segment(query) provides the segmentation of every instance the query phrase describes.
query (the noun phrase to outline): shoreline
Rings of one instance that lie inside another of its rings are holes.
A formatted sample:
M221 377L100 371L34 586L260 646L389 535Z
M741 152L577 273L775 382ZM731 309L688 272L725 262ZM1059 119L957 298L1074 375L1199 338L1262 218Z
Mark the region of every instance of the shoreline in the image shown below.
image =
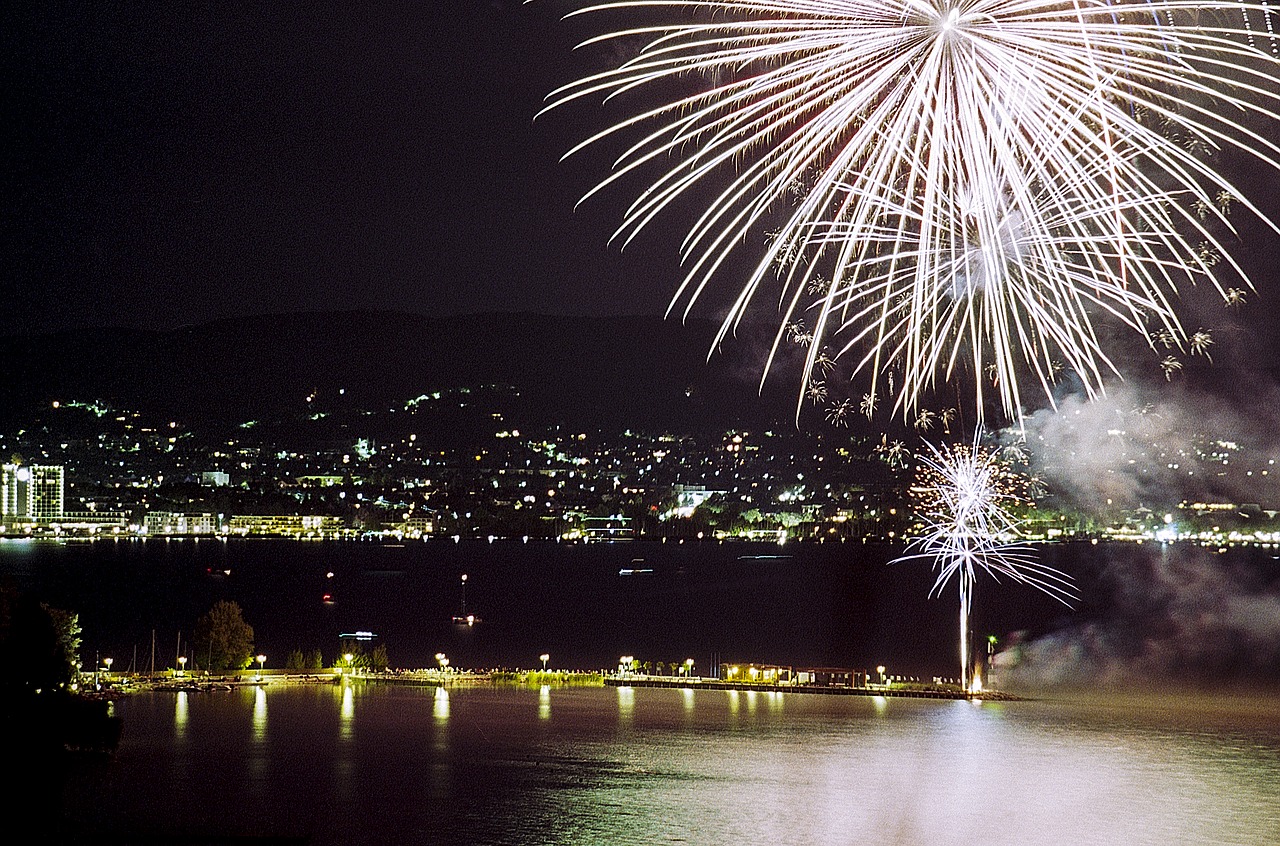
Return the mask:
M423 687L540 687L637 688L707 690L977 701L1027 701L1027 697L996 690L970 692L931 686L855 686L734 681L720 679L606 675L596 671L496 671L492 672L413 670L387 673L345 673L267 674L242 678L216 677L206 680L185 679L137 680L82 694L88 698L109 698L147 691L168 692L215 692L255 686L336 685L345 681Z
M991 701L1026 701L1025 697L993 690L974 692L930 688L890 687L857 687L833 685L759 683L696 678L688 679L672 679L648 677L634 678L609 677L604 679L604 686L618 688L667 688L759 692L791 693L948 700Z

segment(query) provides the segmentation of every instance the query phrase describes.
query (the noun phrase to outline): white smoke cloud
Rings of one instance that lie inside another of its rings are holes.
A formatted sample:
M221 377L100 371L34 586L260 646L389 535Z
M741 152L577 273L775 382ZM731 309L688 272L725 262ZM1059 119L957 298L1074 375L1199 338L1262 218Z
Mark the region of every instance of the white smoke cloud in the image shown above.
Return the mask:
M1141 507L1172 508L1183 502L1228 502L1260 504L1263 508L1280 508L1280 390L1273 384L1247 385L1247 403L1232 402L1216 395L1167 384L1155 388L1129 383L1092 402L1074 395L1059 401L1057 410L1047 409L1031 414L1021 431L1012 428L1000 434L1005 443L1025 438L1033 472L1042 479L1050 493L1061 496L1087 512Z
M1095 609L1074 625L1022 643L1002 653L997 660L1002 685L1014 688L1096 687L1117 688L1169 685L1195 687L1213 683L1266 686L1280 683L1280 564L1266 550L1236 550L1227 555L1192 545L1126 545L1099 547L1102 567L1089 602Z

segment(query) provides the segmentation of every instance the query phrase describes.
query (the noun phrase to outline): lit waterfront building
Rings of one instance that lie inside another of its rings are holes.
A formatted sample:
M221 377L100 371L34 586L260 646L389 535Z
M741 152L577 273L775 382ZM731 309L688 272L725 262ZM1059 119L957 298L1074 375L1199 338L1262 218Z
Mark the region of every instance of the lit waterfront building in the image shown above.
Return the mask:
M60 519L64 510L65 475L63 465L23 465L5 464L0 473L0 516L7 521L27 521L46 524Z
M182 535L214 535L217 529L217 521L213 513L189 513L158 511L147 513L144 523L147 534L153 536Z
M407 537L417 539L431 536L434 531L434 522L430 516L416 516L406 515L404 520L392 524L391 528Z
M21 467L15 465L5 464L0 472L0 518L8 519L20 516L25 510L26 496L26 489L30 476L29 468Z
M209 487L224 487L230 485L230 478L228 473L220 471L205 471L201 473L201 485Z
M86 511L84 512L64 512L58 520L46 525L57 535L65 535L91 537L105 534L120 535L130 531L129 515L121 512L103 511Z
M228 532L242 536L257 535L308 537L329 537L346 533L341 517L320 515L238 515L230 518L228 525Z

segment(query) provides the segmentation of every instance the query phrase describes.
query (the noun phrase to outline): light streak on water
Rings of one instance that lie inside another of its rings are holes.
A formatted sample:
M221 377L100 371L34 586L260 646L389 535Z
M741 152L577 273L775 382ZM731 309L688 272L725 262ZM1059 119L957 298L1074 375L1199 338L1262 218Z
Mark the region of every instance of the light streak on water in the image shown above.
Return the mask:
M108 841L173 830L174 809L189 808L191 833L295 836L314 844L435 843L441 831L464 831L473 843L629 844L675 842L719 846L725 843L834 844L868 841L896 846L978 842L992 846L1046 846L1125 843L1140 846L1269 846L1280 841L1280 706L1274 697L1239 702L1216 695L1193 699L1153 698L1134 704L1111 699L978 703L780 693L781 705L734 713L726 692L697 690L689 713L682 695L670 689L562 689L549 721L538 715L539 690L454 689L448 697L454 715L447 728L437 721L435 693L389 686L362 689L360 743L342 742L339 695L302 688L272 690L272 744L259 746L243 728L257 706L247 696L210 694L192 700L188 741L176 743L173 694L136 694L118 702L126 726L119 753L108 762L87 762L68 797L67 832ZM257 775L247 758L265 755Z

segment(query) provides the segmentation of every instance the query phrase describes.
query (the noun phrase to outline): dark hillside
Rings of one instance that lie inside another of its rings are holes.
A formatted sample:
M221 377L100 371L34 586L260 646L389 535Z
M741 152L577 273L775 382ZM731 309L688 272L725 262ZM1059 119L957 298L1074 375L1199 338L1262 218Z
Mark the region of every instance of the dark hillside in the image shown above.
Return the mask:
M33 408L58 399L97 399L187 420L266 418L293 408L313 390L330 399L342 388L346 404L377 409L426 392L486 384L510 385L519 392L524 411L536 420L552 420L587 426L644 426L688 431L789 422L794 411L794 381L780 375L762 398L756 388L769 336L741 337L707 361L715 325L704 320L683 324L652 317L589 318L497 313L438 319L402 313L361 311L256 317L162 331L105 329L0 338L0 401L10 422L25 417Z

